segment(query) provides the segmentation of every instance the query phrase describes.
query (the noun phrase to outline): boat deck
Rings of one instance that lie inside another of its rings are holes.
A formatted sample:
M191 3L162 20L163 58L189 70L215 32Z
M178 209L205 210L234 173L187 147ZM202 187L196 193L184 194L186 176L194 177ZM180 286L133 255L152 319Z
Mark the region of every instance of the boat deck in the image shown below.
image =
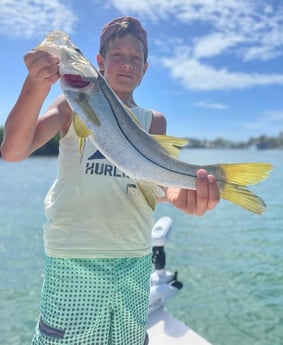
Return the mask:
M212 345L184 324L165 311L162 307L152 313L149 317L148 326L148 332L150 341L149 344L156 345Z

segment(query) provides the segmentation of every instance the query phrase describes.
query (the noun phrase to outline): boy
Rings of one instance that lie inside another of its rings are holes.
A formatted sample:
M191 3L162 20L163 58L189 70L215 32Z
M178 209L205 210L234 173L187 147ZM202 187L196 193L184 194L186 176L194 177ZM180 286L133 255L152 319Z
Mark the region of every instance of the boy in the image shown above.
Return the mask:
M19 97L5 124L3 141L1 148L2 157L9 161L18 161L24 159L49 140L59 131L61 133L58 176L45 198L45 210L48 220L44 227L44 242L46 254L46 268L40 307L41 314L33 340L34 345L44 344L73 345L142 345L147 343L146 329L149 288L149 278L151 270L151 242L150 233L153 223L153 214L133 181L120 172L109 174L110 169L116 169L102 155L91 142L87 139L81 157L78 153L78 138L75 133L72 122L72 112L61 94L42 116L38 116L43 102L48 94L51 87L59 78L59 59L43 51L30 51L25 57L28 74ZM166 134L166 119L161 113L140 108L134 101L133 92L140 83L148 67L147 59L148 55L147 34L137 19L130 17L121 17L113 20L103 28L100 39L100 46L97 62L100 70L117 95L134 113L145 130L153 134ZM208 210L213 209L219 200L219 193L214 177L207 175L206 171L199 170L196 191L173 188L167 188L163 200L171 203L188 214L202 215Z

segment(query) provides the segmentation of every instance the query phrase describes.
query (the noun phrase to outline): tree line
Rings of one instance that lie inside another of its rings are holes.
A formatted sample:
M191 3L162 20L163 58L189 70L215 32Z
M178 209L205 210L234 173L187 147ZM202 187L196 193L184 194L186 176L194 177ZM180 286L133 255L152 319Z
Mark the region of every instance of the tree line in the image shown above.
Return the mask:
M245 149L253 147L259 149L283 149L283 131L276 137L272 136L262 135L258 137L253 137L246 141L232 141L227 139L221 138L217 138L213 140L199 139L188 139L187 147L192 148L226 148Z
M276 137L262 135L258 137L252 138L246 141L233 141L223 138L217 138L213 140L200 139L192 138L188 138L187 148L217 148L222 149L226 148L239 149L244 149L252 147L259 149L283 149L283 131ZM43 146L37 150L31 155L49 156L58 154L58 150L60 135L58 134ZM3 127L0 127L0 142L2 142L3 134Z
M34 152L33 152L32 156L33 155L47 156L58 155L59 149L58 151L60 136L59 132L54 138L49 141L43 146ZM0 142L2 142L3 136L3 127L0 127Z

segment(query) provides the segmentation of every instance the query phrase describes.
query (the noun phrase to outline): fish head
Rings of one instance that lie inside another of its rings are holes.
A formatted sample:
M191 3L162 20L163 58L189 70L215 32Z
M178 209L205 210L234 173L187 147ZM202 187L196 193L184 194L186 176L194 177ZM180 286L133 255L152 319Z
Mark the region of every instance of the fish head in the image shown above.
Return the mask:
M61 83L66 87L70 87L79 88L86 87L91 81L92 83L98 78L99 72L95 68L83 55L79 48L77 48L66 33L62 31L54 31L49 33L45 39L34 49L37 50L43 50L47 52L60 58L60 64L59 66L61 79Z

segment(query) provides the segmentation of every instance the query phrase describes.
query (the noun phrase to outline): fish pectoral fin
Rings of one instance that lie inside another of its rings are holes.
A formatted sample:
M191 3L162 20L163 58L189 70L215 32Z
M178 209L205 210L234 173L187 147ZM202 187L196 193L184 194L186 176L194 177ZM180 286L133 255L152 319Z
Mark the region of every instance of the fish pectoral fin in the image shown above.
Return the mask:
M249 190L244 187L235 185L231 185L227 184L221 192L220 190L220 196L224 199L229 201L242 207L243 208L248 210L256 214L262 214L265 212L266 206L263 200Z
M163 189L157 185L153 184L143 183L139 183L138 181L137 185L144 197L147 203L152 210L154 210L156 205L156 199L159 198L163 197L165 193Z
M100 127L100 121L97 115L92 108L88 101L89 96L85 93L81 92L82 93L79 93L75 99L75 100L78 104L84 113L88 118L95 126Z
M188 143L188 139L184 138L180 138L171 136L163 135L151 135L171 157L176 158L177 158L179 154L181 149Z
M74 128L76 133L79 138L85 139L92 134L91 133L91 132L86 126L80 118L78 114L77 113L73 113L73 122Z
M91 132L85 125L78 115L79 114L73 113L73 124L76 135L79 137L79 153L82 154L84 147L86 139L91 135Z

